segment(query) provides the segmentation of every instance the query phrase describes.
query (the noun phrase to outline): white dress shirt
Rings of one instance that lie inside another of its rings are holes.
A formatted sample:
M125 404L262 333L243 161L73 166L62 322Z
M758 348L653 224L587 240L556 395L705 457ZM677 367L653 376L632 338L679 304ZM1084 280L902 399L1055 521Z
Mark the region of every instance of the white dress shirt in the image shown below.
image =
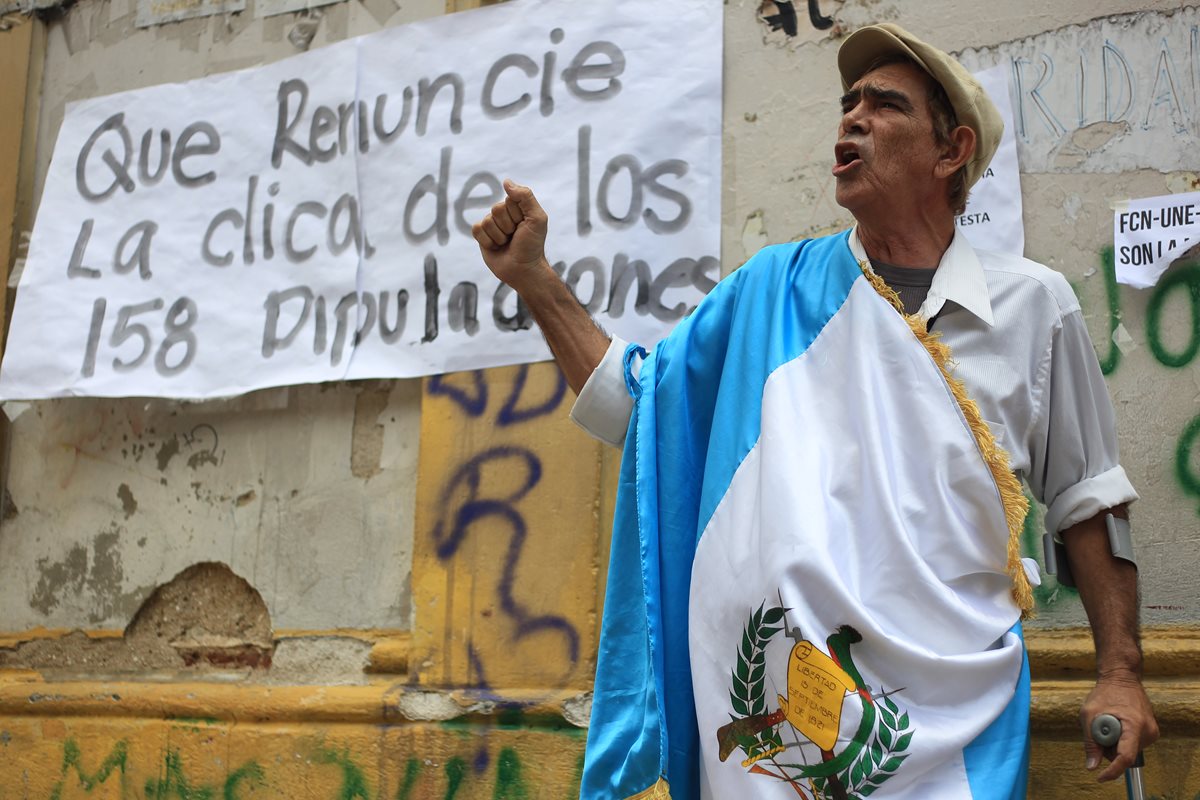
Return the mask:
M1063 276L1047 267L1017 256L975 250L958 231L943 255L926 298L917 313L925 321L937 318L934 327L951 350L954 376L963 381L1000 445L1008 452L1012 469L1026 482L1034 496L1047 506L1045 529L1056 533L1109 508L1138 498L1119 461L1113 409L1076 297ZM623 443L633 403L626 387L623 359L627 344L615 336L606 354L578 396L570 417L593 437L618 447ZM854 229L848 239L852 253L861 264L870 262Z

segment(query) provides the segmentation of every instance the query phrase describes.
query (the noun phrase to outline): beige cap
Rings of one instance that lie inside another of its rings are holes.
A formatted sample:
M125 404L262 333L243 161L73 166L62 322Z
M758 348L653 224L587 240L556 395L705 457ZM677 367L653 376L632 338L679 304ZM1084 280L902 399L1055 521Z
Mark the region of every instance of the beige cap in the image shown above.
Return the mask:
M954 110L959 124L972 128L976 134L976 153L966 167L966 182L969 189L982 176L997 148L1003 129L1003 122L998 111L978 81L956 60L946 53L920 40L899 26L891 23L882 23L858 29L845 39L838 52L838 65L844 90L848 90L877 60L888 55L900 54L911 58L922 67L943 87Z

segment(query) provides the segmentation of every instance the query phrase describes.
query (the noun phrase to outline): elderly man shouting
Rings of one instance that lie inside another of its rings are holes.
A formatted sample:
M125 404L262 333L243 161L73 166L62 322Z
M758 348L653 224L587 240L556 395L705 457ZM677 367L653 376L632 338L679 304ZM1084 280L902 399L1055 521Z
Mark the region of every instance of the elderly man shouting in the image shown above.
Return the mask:
M1111 404L1075 298L1061 275L1023 258L977 251L955 230L954 219L996 149L1003 123L978 83L952 58L893 25L876 25L849 35L838 54L844 92L833 166L837 201L856 218L854 228L831 237L766 248L724 280L651 354L598 331L544 257L547 218L529 190L507 182L507 195L474 230L486 263L529 306L578 398L572 415L589 433L625 447L582 796L587 797L923 798L1022 797L1027 776L1029 680L1019 621L1031 608L1036 569L1018 557L1026 504L1017 476L1047 508L1046 529L1059 536L1093 628L1099 674L1080 721L1108 711L1122 720L1124 733L1100 779L1115 778L1158 733L1140 678L1136 573L1127 540L1126 505L1137 497L1119 464ZM1085 732L1086 766L1097 768L1101 753Z

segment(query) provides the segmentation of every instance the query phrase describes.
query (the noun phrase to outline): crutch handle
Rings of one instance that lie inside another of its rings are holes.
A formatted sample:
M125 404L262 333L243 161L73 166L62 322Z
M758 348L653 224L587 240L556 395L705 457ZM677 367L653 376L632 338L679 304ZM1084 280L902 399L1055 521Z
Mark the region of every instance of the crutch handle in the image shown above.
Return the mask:
M1105 713L1097 716L1093 719L1090 729L1092 740L1102 747L1111 747L1116 745L1120 740L1122 729L1121 721L1113 715ZM1128 800L1145 800L1146 796L1141 772L1144 765L1143 753L1139 750L1134 762L1125 773L1125 778Z
M1110 747L1117 744L1121 736L1122 728L1120 720L1113 715L1105 713L1096 716L1093 720L1091 726L1091 735L1094 742L1102 747Z

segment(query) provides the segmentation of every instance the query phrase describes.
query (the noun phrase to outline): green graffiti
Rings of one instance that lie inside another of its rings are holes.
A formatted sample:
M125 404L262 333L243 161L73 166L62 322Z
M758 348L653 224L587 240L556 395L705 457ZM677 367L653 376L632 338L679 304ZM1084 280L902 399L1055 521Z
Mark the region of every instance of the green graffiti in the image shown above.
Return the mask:
M348 752L340 753L330 750L320 750L317 754L317 762L337 765L342 770L342 782L338 795L339 800L371 800L366 779L362 771L351 759Z
M521 775L521 763L514 749L505 748L500 751L497 766L497 776L492 800L528 800L528 791Z
M237 787L243 782L249 782L255 785L261 786L265 785L265 777L262 769L257 763L252 761L244 765L228 775L223 788L223 800L237 800Z
M254 760L227 774L222 786L193 783L186 772L183 757L178 749L166 749L156 778L145 779L144 800L218 800L238 800L239 793L268 785L263 768ZM125 785L131 768L126 740L118 741L99 767L91 772L84 769L82 751L72 738L64 741L61 777L50 794L50 800L61 800L71 773L77 777L79 787L89 794L119 771L119 797L132 797L138 793ZM502 748L496 758L492 800L529 800L537 783L530 784L516 748ZM336 800L375 800L363 771L352 759L348 750L317 749L311 763L338 766L342 779ZM453 756L446 761L443 768L446 784L444 800L456 800L471 774L470 764L463 756ZM411 756L406 761L394 800L411 800L417 791L424 768L422 760ZM584 756L581 752L575 762L569 797L577 794L584 766Z
M577 760L570 793L568 795L567 800L574 800L579 796L585 762L585 753L580 753Z
M1116 345L1113 335L1120 323L1121 317L1120 303L1115 273L1114 250L1109 246L1102 249L1101 254L1102 271L1104 276L1109 318L1108 343L1108 350L1106 355L1099 360L1102 373L1107 376L1113 373L1119 365L1121 357L1121 351Z
M444 800L453 800L457 793L467 773L467 766L465 760L460 757L453 757L445 764L444 769L447 780L447 789Z
M127 745L124 740L118 741L97 770L89 775L82 768L81 753L77 744L73 739L67 739L63 746L63 762L61 770L61 778L54 787L50 796L51 800L60 800L68 773L73 768L82 788L89 793L98 785L106 782L114 770L119 768L121 773L120 781L124 785L127 760ZM121 795L126 794L122 789Z
M524 711L520 707L514 708L503 708L496 714L496 725L502 729L512 729L524 727L528 725Z
M406 763L403 781L398 789L396 796L396 800L409 800L422 767L421 761L415 758L410 758Z
M1030 509L1024 520L1021 539L1023 555L1037 560L1042 569L1042 581L1040 586L1034 587L1033 593L1038 608L1046 609L1069 597L1078 597L1078 589L1061 585L1052 577L1046 573L1042 548L1042 532L1038 518L1036 501L1026 494Z
M163 780L147 779L145 786L145 797L150 800L173 797L179 800L211 800L214 794L214 789L210 787L192 787L184 774L180 755L178 751L168 750L164 758L164 770L165 776Z
M49 800L61 800L69 771L74 770L81 788L90 794L98 785L105 783L116 769L120 769L121 797L129 796L125 786L128 763L127 743L123 740L116 743L108 756L94 773L87 774L82 767L82 754L76 742L68 738L64 743L64 753L61 779L52 790ZM181 800L212 800L216 791L211 787L192 787L183 771L182 761L178 751L169 751L164 755L163 780L148 779L145 786L145 797L149 800L172 797ZM223 800L237 800L237 788L245 781L261 785L265 782L263 771L256 762L249 762L227 776L222 793Z
M1166 367L1181 368L1191 363L1200 349L1200 263L1192 263L1185 266L1181 265L1167 272L1155 289L1148 302L1146 317L1146 325L1149 348L1156 359ZM1190 336L1185 347L1178 352L1171 352L1161 340L1163 308L1168 297L1178 289L1186 291L1189 298L1191 315Z
M1175 459L1175 469L1177 480L1185 493L1200 497L1200 476L1192 467L1192 453L1200 437L1200 415L1191 420L1183 430L1176 448Z

